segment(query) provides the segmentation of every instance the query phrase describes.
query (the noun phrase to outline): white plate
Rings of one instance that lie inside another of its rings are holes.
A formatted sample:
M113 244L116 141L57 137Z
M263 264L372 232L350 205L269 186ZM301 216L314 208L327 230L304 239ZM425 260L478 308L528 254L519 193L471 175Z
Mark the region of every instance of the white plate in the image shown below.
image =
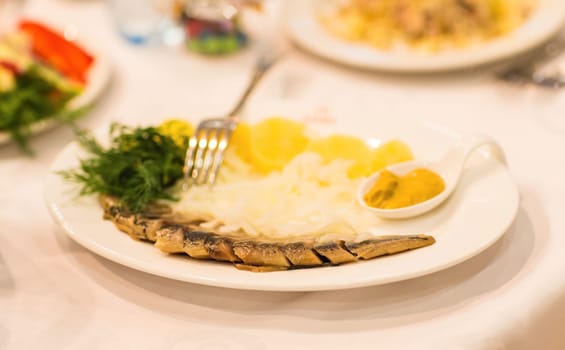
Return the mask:
M438 241L434 245L406 253L340 266L266 273L254 273L238 270L229 264L207 261L193 260L187 257L165 255L150 244L133 240L116 229L111 222L102 220L102 211L94 197L76 197L76 186L65 181L53 171L77 167L80 152L76 144L70 143L55 159L45 183L45 197L49 210L57 222L71 238L88 249L106 258L138 270L173 279L208 285L243 289L289 291L307 291L351 288L392 282L424 275L452 266L479 253L497 241L509 227L517 212L519 201L518 191L506 167L487 153L478 153L472 157L459 187L445 205L425 216L404 221L392 221L384 222L373 230L375 234L408 233L431 233ZM334 130L370 138L370 143L377 144L380 140L373 137L399 138L407 141L419 159L433 159L437 157L459 138L457 133L443 128L403 121L399 118L378 120L367 117L368 111L348 111L336 112L341 123L318 129L325 133ZM248 112L246 117L253 121L274 113L301 118L312 113L311 107L269 102Z
M420 53L406 48L387 51L377 49L367 45L347 42L333 36L319 23L315 16L320 1L315 0L297 1L291 9L291 14L288 26L288 31L293 40L300 46L322 57L349 65L368 69L403 72L432 72L467 68L507 58L532 48L548 39L559 30L565 21L565 2L561 0L540 0L537 8L528 20L520 27L511 33L495 40L458 50L451 50L434 53Z
M111 75L111 67L108 58L86 43L79 40L77 44L83 48L95 58L94 62L87 73L87 83L81 93L67 103L69 108L74 109L87 106L95 101L101 94L108 83ZM53 119L45 119L31 125L31 135L37 134L47 130L57 125L57 121ZM0 131L0 145L11 142L11 137L9 133Z

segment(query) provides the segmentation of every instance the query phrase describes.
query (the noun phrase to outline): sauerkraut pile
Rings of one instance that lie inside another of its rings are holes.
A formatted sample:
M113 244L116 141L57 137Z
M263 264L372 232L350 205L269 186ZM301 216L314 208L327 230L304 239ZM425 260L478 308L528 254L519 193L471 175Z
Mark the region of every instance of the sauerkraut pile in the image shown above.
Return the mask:
M331 237L330 235L351 236L366 232L378 222L377 218L358 203L356 197L359 185L364 177L390 164L412 159L412 154L407 145L397 140L388 141L375 148L371 148L362 140L349 135L336 134L322 137L313 135L302 123L283 118L270 118L254 125L240 124L233 137L227 152L218 183L210 190L208 186L195 186L183 193L181 201L173 204L174 211L187 217L201 219L207 222L203 225L222 233L244 233L251 236L267 236L281 239L296 236L313 235Z

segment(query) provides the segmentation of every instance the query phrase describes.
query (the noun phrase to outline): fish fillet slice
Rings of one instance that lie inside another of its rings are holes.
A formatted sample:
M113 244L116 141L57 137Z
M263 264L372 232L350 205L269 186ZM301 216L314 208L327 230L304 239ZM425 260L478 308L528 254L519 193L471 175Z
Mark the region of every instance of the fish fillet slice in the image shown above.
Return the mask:
M326 242L317 242L314 238L295 239L291 241L283 241L266 238L253 238L241 234L232 236L203 231L201 227L188 223L181 224L171 221L170 211L162 206L151 208L142 215L134 215L123 209L115 198L107 196L100 196L100 203L104 211L104 218L112 221L118 229L126 233L135 239L149 241L162 251L168 253L183 253L195 259L206 259L233 263L239 269L256 272L263 272L330 265L336 265L374 258L428 246L435 243L435 239L428 235L404 235L382 236L369 239L360 242L340 240L333 240Z
M315 266L324 264L324 262L320 256L315 252L313 248L313 244L309 242L296 242L283 245L281 248L287 259L290 261L291 265L298 266Z

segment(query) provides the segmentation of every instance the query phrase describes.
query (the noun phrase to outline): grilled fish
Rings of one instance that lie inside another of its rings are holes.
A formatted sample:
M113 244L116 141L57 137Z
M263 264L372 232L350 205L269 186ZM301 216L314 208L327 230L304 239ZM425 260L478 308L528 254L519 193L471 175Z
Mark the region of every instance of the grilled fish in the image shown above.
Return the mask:
M435 239L431 236L422 234L381 236L359 241L334 239L329 241L320 242L314 237L297 238L287 241L265 238L251 237L239 234L230 235L217 233L212 230L204 230L198 221L182 222L175 220L169 207L163 205L150 207L144 214L133 214L123 207L116 198L109 196L99 196L99 202L104 210L104 218L113 222L118 229L134 239L151 242L163 252L174 254L181 253L195 259L213 260L232 263L239 269L256 272L278 271L283 270L342 264L394 254L435 244Z

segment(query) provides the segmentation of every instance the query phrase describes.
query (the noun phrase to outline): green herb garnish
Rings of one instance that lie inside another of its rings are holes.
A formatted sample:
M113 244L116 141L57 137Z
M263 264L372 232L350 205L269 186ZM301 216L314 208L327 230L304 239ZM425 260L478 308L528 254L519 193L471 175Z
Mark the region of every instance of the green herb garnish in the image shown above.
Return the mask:
M54 118L63 121L68 121L77 117L83 113L83 109L71 111L65 108L68 102L77 95L77 91L62 89L57 86L55 82L45 78L41 72L41 68L37 66L33 66L17 76L14 88L0 93L0 131L8 132L14 140L25 153L31 153L28 142L31 131L31 125L48 118Z
M79 169L59 172L64 178L82 184L80 195L97 194L111 195L118 197L128 209L135 213L143 211L147 205L157 200L176 200L170 189L183 175L184 157L188 143L188 137L184 138L182 144L176 143L172 137L161 133L155 127L139 128L132 128L118 124L113 124L110 131L111 144L107 149L101 146L89 133L82 131L78 132L80 145L91 154L91 158L81 160Z

